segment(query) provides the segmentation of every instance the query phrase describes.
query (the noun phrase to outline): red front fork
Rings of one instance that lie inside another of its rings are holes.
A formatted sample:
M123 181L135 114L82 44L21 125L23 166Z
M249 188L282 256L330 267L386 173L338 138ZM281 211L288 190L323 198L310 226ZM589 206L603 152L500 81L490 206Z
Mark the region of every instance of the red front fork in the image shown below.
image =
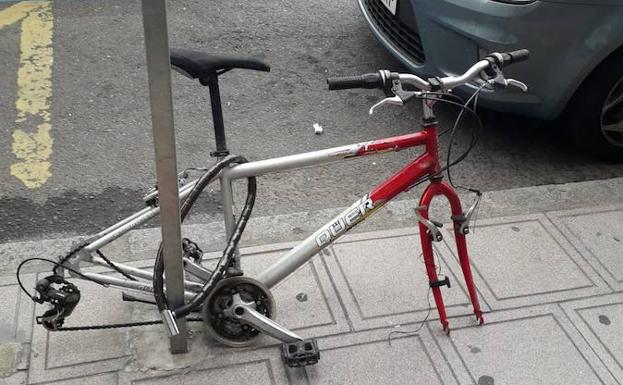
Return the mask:
M388 202L400 193L408 190L425 176L429 176L431 182L424 191L419 203L418 212L423 219L429 219L429 206L433 198L438 195L444 195L450 202L456 242L459 259L475 314L480 323L484 323L470 267L465 237L460 228L465 220L459 197L453 188L442 180L441 174L442 170L439 159L438 150L436 122L431 111L429 118L423 122L423 131L398 137L384 139L368 143L361 148L358 155L365 155L383 151L397 151L401 149L422 145L426 148L425 152L372 191L370 196L375 204ZM448 321L436 271L432 245L431 235L426 225L420 222L419 227L424 259L430 284L443 328L448 331Z
M429 206L433 198L438 195L442 195L446 197L450 203L454 228L454 232L460 264L465 280L471 302L473 306L475 316L481 324L484 322L478 299L469 261L465 236L460 230L461 225L464 220L460 199L454 189L440 178L433 178L430 183L424 191L419 203L418 211L421 217L425 219L429 219ZM421 221L419 224L421 242L425 264L430 284L438 282L432 244L432 237L426 226ZM449 332L447 317L440 288L440 286L432 287L432 289L435 301L443 328L447 332Z

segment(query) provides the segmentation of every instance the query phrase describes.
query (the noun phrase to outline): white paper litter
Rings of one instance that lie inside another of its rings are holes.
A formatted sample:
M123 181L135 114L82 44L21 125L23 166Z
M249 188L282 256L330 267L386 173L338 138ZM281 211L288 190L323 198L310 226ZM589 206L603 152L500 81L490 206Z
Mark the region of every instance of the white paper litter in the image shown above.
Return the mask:
M319 135L323 133L323 128L319 123L315 123L313 124L314 132L317 135Z

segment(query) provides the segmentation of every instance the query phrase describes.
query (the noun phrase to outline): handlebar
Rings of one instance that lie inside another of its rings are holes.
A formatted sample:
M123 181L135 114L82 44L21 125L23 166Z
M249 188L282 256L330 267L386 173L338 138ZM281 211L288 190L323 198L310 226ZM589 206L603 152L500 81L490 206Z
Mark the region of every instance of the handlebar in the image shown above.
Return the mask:
M483 70L487 77L494 77L499 68L503 68L512 64L524 61L529 58L529 52L526 48L521 50L503 53L492 53L472 66L463 74L459 76L449 76L441 78L431 78L425 80L415 75L409 74L403 74L382 70L376 73L370 73L357 76L350 76L327 78L328 90L360 89L373 89L375 88L385 90L391 89L393 80L398 80L402 83L410 85L424 91L446 91L450 89L467 83L475 78L483 76Z
M516 63L528 60L530 54L529 50L525 49L518 50L500 54L498 53L494 53L487 56L490 57L494 57L497 62L496 64L501 67L507 66Z
M367 89L383 88L384 80L379 71L378 73L371 73L355 76L347 76L327 79L327 82L329 90L337 90L358 88Z

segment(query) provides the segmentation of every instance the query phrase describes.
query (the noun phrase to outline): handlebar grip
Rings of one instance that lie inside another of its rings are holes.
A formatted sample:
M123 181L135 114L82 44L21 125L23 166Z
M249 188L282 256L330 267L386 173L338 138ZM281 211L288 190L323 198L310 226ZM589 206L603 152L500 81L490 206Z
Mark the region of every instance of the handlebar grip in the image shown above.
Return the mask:
M525 49L518 50L504 53L501 54L501 62L497 64L502 67L507 66L511 64L520 62L528 60L530 54L529 50Z
M327 79L328 89L333 90L356 89L360 88L367 89L373 89L377 88L382 89L384 85L383 77L377 72L354 76L349 76L329 78Z

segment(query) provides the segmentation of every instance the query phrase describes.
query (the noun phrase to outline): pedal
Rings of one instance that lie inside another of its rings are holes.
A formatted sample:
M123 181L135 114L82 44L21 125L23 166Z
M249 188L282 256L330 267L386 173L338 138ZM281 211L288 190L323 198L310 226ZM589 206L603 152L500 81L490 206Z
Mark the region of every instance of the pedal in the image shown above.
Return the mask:
M302 367L317 364L320 358L320 352L318 348L317 341L314 339L309 339L288 343L282 344L281 354L284 364L290 367Z

